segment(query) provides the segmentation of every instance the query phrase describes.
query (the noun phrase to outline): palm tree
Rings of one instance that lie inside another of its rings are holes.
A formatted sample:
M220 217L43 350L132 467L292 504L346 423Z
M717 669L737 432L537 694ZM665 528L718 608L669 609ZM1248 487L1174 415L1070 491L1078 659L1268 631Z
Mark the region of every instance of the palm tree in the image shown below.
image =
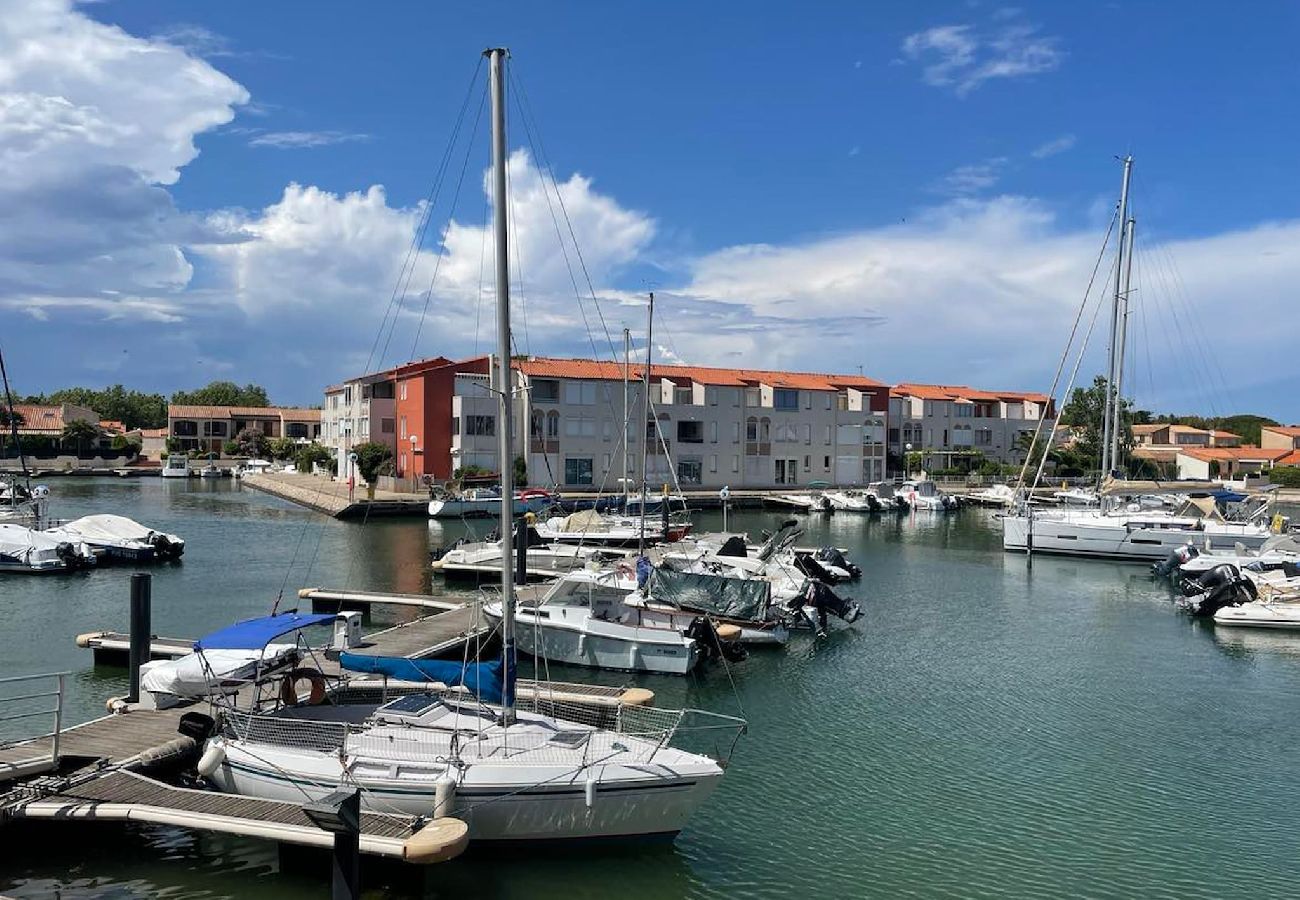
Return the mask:
M74 420L66 423L62 432L62 440L66 443L71 442L76 448L78 455L82 453L86 443L99 437L100 431L99 427L94 423L84 420Z

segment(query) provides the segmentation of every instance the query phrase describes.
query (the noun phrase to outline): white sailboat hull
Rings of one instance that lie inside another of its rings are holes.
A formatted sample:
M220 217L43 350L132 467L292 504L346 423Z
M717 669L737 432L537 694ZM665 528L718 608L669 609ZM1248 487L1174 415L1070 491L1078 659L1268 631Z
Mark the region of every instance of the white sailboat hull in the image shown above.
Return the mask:
M467 769L447 813L467 823L472 841L517 841L669 836L681 831L692 813L715 790L723 770L711 761L682 765L620 765L614 762L578 768L566 765L494 766L477 763ZM211 779L222 791L300 804L327 796L345 782L361 786L362 807L378 812L432 816L437 781L448 769L434 760L389 767L354 759L341 763L336 753L261 745L247 747L240 740L224 740L225 759Z
M1263 526L1222 524L1198 530L1191 521L1134 519L1128 517L1095 515L1074 517L1045 514L1032 517L1007 515L1002 518L1004 551L1026 552L1032 528L1032 552L1066 555L1137 560L1163 560L1174 550L1191 542L1202 549L1216 545L1227 547L1239 542L1248 549L1258 549L1270 535Z

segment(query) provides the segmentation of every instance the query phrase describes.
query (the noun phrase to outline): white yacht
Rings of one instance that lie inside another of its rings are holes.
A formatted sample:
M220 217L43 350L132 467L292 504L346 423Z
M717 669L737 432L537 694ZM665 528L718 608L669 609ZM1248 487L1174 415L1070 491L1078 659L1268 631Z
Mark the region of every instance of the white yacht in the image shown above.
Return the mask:
M433 518L462 518L489 517L497 514L501 505L501 492L495 488L470 488L457 493L433 498L428 505L428 515ZM553 502L550 495L542 491L518 492L513 494L513 514L518 515L543 510Z
M547 543L577 544L616 547L635 547L643 540L647 544L660 543L666 539L674 540L684 536L685 531L675 531L671 524L666 535L660 520L654 517L634 517L603 514L592 509L563 516L552 517L534 526L538 536Z
M943 512L954 510L959 506L959 501L955 497L940 492L937 486L933 481L925 480L904 481L899 487L898 492L913 510L918 510Z
M983 507L1000 508L1006 508L1012 506L1016 500L1016 493L1008 484L995 484L988 487L968 493L964 498L969 502Z
M188 478L191 473L188 456L179 451L168 454L160 473L163 478Z
M531 603L522 600L515 608L518 647L526 653L549 661L594 668L665 674L683 675L692 671L701 660L702 649L697 641L683 632L691 625L647 617L625 602L636 586L613 573L580 572L569 573L549 587L540 599ZM504 613L500 601L484 605L486 616L500 622Z
M835 511L840 511L866 513L877 512L882 509L880 501L872 494L865 491L849 489L851 490L831 491L825 494L826 499Z

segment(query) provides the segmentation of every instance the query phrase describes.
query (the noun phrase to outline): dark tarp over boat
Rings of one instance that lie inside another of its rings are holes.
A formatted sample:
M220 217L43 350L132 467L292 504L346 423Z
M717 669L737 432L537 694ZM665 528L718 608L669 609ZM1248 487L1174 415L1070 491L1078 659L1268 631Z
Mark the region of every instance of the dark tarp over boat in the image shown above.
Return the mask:
M654 599L686 609L700 611L716 617L761 622L766 621L770 600L770 583L759 579L738 579L712 575L673 571L658 567L651 578L649 593Z

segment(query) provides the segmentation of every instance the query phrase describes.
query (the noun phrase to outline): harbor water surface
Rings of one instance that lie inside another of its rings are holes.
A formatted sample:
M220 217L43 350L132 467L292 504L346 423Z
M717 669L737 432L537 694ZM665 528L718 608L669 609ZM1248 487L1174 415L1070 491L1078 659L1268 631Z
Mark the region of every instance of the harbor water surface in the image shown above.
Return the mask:
M1300 718L1295 713L1300 671L1300 635L1218 630L1180 615L1144 566L1003 555L993 515L966 510L882 520L846 515L805 519L808 544L835 543L863 567L864 579L849 590L865 604L857 626L821 641L801 636L781 651L757 651L729 672L715 667L685 680L551 669L554 677L644 684L663 706L686 705L747 716L750 726L717 793L674 844L554 851L488 850L430 869L422 887L387 870L370 873L370 891L447 897L802 897L1295 897L1300 876ZM428 570L428 551L464 535L466 527L408 520L341 524L228 482L64 478L54 483L54 515L117 512L187 539L184 561L155 568L153 623L157 634L189 638L241 618L295 605L297 588L307 585L416 592L442 589ZM27 824L0 828L0 892L19 897L316 897L328 890L326 863L283 871L274 845L157 826ZM105 698L125 691L125 670L95 666L73 642L78 632L126 628L129 568L113 567L80 575L0 580L0 676L69 669L73 722L101 714ZM781 520L777 513L733 513L731 524L756 534ZM701 530L719 529L719 515L697 514Z

